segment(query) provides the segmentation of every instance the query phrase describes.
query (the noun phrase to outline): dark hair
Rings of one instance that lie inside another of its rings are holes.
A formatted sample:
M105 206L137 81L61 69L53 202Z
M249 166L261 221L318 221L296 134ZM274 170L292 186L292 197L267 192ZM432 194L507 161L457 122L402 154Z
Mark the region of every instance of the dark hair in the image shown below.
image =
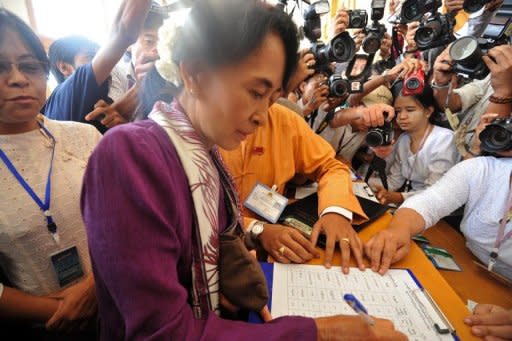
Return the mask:
M50 70L52 74L56 79L58 83L62 83L65 79L65 77L57 66L59 62L64 62L74 66L75 58L79 53L85 53L89 56L93 57L97 52L99 48L98 44L82 36L69 36L55 40L49 47L48 55L50 64Z
M28 49L33 53L35 58L46 65L46 72L49 72L48 64L49 64L47 56L43 46L41 42L37 36L27 24L16 15L6 9L0 8L0 43L6 35L6 31L11 30L17 33Z
M438 105L435 99L434 95L433 90L426 80L425 82L423 92L417 95L410 96L417 101L425 108L431 107L435 108L432 114L429 118L430 123L438 123L440 114L442 111ZM398 82L392 87L391 91L393 95L393 103L400 96L402 96L403 82ZM426 75L426 79L428 79Z
M268 32L276 33L282 40L285 50L286 63L283 78L283 87L285 87L296 67L298 60L298 47L297 28L291 19L279 9L256 0L205 0L195 2L189 13L183 26L178 32L172 53L173 60L178 66L182 61L199 62L210 67L217 67L236 63L246 58L261 45ZM154 71L148 73L143 81L140 111L147 113L151 110L154 103L159 100L168 100L177 94L179 90L171 84L162 79L158 73Z

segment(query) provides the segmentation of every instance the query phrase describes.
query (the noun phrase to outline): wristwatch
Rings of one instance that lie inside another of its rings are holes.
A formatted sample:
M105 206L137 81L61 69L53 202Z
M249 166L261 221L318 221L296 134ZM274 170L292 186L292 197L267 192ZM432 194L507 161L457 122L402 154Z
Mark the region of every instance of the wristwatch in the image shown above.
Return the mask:
M255 221L250 228L250 235L251 239L255 242L257 241L259 236L263 233L264 229L264 223L260 221Z

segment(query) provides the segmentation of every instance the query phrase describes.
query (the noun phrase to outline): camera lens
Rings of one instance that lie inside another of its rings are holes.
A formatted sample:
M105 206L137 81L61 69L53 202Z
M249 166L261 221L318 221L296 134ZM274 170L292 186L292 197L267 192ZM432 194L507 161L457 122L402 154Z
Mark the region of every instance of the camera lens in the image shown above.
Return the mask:
M460 39L453 43L449 51L450 56L454 61L466 66L478 64L477 63L481 60L482 54L481 50L478 45L478 41L474 37L468 36Z
M405 85L405 87L411 90L414 90L419 88L420 87L420 83L419 79L415 78L411 78L409 79L408 79Z
M414 20L419 14L420 10L418 4L418 2L410 2L409 5L403 7L403 16L406 21L414 21Z
M471 13L479 11L488 1L482 0L465 0L463 4L463 8L466 12Z
M348 61L352 58L355 53L355 44L353 40L347 32L343 32L332 39L330 48L329 49L329 56L332 57L332 61L339 62L339 63Z
M333 97L344 97L348 92L348 87L346 81L345 81L341 79L336 79L338 80L333 81L331 85L330 86L330 96Z
M362 44L363 51L369 54L371 54L375 53L379 50L380 46L381 43L379 38L375 36L375 34L374 33L370 33L364 40Z
M362 18L359 16L355 16L351 18L351 27L360 27L362 23Z
M483 130L480 135L481 145L483 150L489 152L494 152L505 151L511 149L512 138L510 132L503 127L496 125L492 125Z
M384 137L380 131L381 130L373 129L367 133L366 138L366 143L371 147L375 147L380 146L384 144Z
M420 49L428 47L432 45L432 44L441 33L442 29L440 20L436 18L436 19L426 23L423 27L419 27L415 35L415 40L418 45Z

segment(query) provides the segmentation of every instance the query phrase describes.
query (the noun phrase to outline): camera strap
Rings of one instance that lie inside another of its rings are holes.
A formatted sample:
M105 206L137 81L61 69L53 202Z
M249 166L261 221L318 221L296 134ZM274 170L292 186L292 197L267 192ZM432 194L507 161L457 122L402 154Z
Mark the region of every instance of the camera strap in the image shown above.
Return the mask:
M512 230L505 234L505 227L510 221L512 217L512 176L511 174L509 189L509 193L508 198L506 203L504 215L500 221L500 225L497 234L494 246L490 254L490 258L488 264L488 271L492 271L495 264L497 260L498 256L499 249L503 243L507 240L512 237Z
M454 114L453 113L449 107L449 103L451 98L453 86L452 87L452 82L450 82L448 88L448 93L446 98L445 103L444 109L445 115L449 123L451 128L455 131L458 127L460 123L458 116Z
M432 125L428 128L427 128L421 141L417 151L416 152L414 156L414 160L412 165L409 171L408 177L406 177L406 180L404 186L404 192L410 192L412 189L412 176L417 163L418 155L423 147L425 143L427 138L432 130L433 130L433 126Z

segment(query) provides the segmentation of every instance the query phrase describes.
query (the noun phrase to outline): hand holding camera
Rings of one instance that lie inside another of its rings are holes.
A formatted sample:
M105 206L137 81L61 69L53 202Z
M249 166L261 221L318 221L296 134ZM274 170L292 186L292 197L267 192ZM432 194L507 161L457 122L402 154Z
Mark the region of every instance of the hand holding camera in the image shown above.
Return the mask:
M491 84L494 90L494 95L498 97L512 97L512 85L511 81L512 77L512 45L501 45L493 48L485 55L482 58L489 69L491 73Z
M349 15L348 11L343 8L340 9L339 8L334 19L333 28L333 36L335 36L343 32L348 28L349 28Z
M445 0L445 5L447 9L447 12L456 13L463 9L463 7L465 0Z
M309 115L313 111L318 109L322 103L326 102L329 93L329 89L327 85L325 85L326 78L322 76L311 81L311 84L308 84L305 89L302 100L305 104L303 110L303 115L305 116Z
M453 75L453 61L450 56L449 52L451 45L449 45L436 59L433 67L434 71L433 76L433 83L439 86L443 86L448 84L451 80Z
M414 68L408 73L403 82L402 92L403 96L414 96L423 93L425 84L425 74L423 68L420 63L419 66Z
M418 21L413 21L415 22L408 23L407 26L407 31L405 36L405 40L407 45L407 51L412 51L417 49L417 45L415 40L415 36L419 26L420 26L420 22Z
M373 127L368 132L366 136L366 143L371 147L390 145L392 143L394 135L394 130L392 121L395 116L394 108L385 104L375 104L367 107L367 117L363 116L363 119L368 127Z

